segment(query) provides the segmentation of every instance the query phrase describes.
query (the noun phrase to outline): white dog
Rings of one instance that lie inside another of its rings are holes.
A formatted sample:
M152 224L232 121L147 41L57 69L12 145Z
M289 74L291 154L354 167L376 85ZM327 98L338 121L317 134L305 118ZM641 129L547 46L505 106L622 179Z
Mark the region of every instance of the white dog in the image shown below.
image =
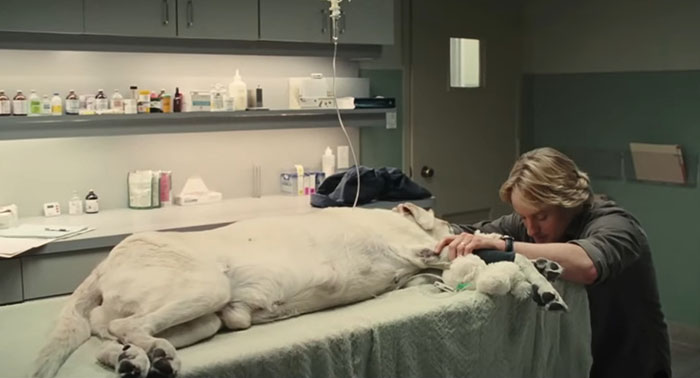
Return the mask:
M33 377L53 377L68 356L93 334L106 341L97 359L114 368L121 377L176 376L181 365L175 350L210 337L223 327L233 330L249 328L252 324L272 321L326 308L367 299L394 288L406 278L426 268L448 269L447 252L437 255L432 251L437 242L451 233L449 224L434 217L433 213L405 203L393 210L333 208L304 215L250 219L212 230L193 232L151 232L132 235L118 244L73 293L59 316L56 328L38 358ZM527 279L541 288L536 295L557 293L530 263L531 272Z

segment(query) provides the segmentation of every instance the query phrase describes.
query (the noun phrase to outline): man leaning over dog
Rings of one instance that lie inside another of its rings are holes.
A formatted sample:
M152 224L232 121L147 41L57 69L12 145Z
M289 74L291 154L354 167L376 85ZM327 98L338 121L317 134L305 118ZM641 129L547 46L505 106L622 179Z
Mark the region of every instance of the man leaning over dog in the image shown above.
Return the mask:
M590 378L671 378L669 339L660 302L651 254L645 231L631 214L611 201L594 198L589 178L569 157L552 148L539 148L519 156L499 193L502 200L512 205L513 213L491 221L484 221L471 225L452 225L464 232L444 238L436 247L437 252L448 246L450 259L482 249L513 250L531 259L542 257L557 262L564 268L562 279L586 285L588 294L592 332L592 352L593 362ZM477 230L500 233L507 236L502 239L493 239L473 234Z

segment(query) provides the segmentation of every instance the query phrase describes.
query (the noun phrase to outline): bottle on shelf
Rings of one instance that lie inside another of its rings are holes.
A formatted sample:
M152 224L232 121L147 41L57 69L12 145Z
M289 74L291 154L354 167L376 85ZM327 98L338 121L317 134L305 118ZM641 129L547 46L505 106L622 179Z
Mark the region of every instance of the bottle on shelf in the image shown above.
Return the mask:
M78 115L80 108L80 100L78 96L73 89L70 89L65 102L65 114L70 115Z
M41 107L41 111L42 115L46 116L47 115L51 115L51 101L48 95L44 95L42 96Z
M123 96L120 94L118 89L114 89L114 93L112 96L110 106L112 110L113 113L121 114L124 113L124 105Z
M41 100L34 89L32 89L31 91L30 89L29 104L29 116L40 116L41 114Z
M130 86L131 99L135 101L138 101L139 97L138 87L134 85Z
M22 91L18 89L16 94L13 98L12 105L12 109L13 115L18 116L27 116L27 100L25 96Z
M60 97L58 92L55 92L51 100L51 115L55 116L59 116L63 114L63 105L61 97Z
M5 93L3 89L0 89L0 116L10 116L12 113L11 107L12 108L10 99Z
M164 93L164 89L161 93L152 92L150 95L150 113L162 113L162 93Z
M183 94L179 91L179 87L176 87L176 89L173 100L173 112L182 112L183 98Z
M234 79L229 85L228 91L229 91L228 95L233 98L233 102L234 110L246 110L247 104L247 87L245 83L242 79L239 73L239 69L236 69Z
M97 114L101 114L107 112L109 108L109 102L104 93L103 89L98 89L98 92L95 97L95 110Z

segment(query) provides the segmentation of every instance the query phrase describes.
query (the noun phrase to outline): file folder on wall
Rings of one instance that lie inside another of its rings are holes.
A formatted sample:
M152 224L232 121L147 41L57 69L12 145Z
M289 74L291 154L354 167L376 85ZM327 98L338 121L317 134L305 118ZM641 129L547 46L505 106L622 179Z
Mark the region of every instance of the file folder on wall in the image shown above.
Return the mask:
M635 179L640 180L662 182L681 184L687 184L687 179L686 169L681 146L674 144L660 144L630 143L631 154L635 172Z

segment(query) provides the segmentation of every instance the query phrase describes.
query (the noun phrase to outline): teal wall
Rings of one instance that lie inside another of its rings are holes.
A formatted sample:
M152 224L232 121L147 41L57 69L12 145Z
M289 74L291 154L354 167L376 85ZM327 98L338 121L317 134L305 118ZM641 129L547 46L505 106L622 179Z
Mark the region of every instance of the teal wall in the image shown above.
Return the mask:
M697 184L697 162L700 149L700 71L646 72L526 75L524 79L522 144L523 150L543 146L551 146L567 152L591 175L595 192L607 194L638 217L649 235L664 311L670 321L700 326L700 223L696 218L700 212L700 190ZM635 181L628 150L630 142L681 144L689 166L689 185L667 185Z
M370 78L370 96L377 96L392 97L396 99L397 109L397 129L375 128L362 128L360 132L361 147L360 158L361 164L370 167L393 167L402 168L403 130L403 119L402 115L403 103L402 71L397 69L368 69L360 71L360 76Z

